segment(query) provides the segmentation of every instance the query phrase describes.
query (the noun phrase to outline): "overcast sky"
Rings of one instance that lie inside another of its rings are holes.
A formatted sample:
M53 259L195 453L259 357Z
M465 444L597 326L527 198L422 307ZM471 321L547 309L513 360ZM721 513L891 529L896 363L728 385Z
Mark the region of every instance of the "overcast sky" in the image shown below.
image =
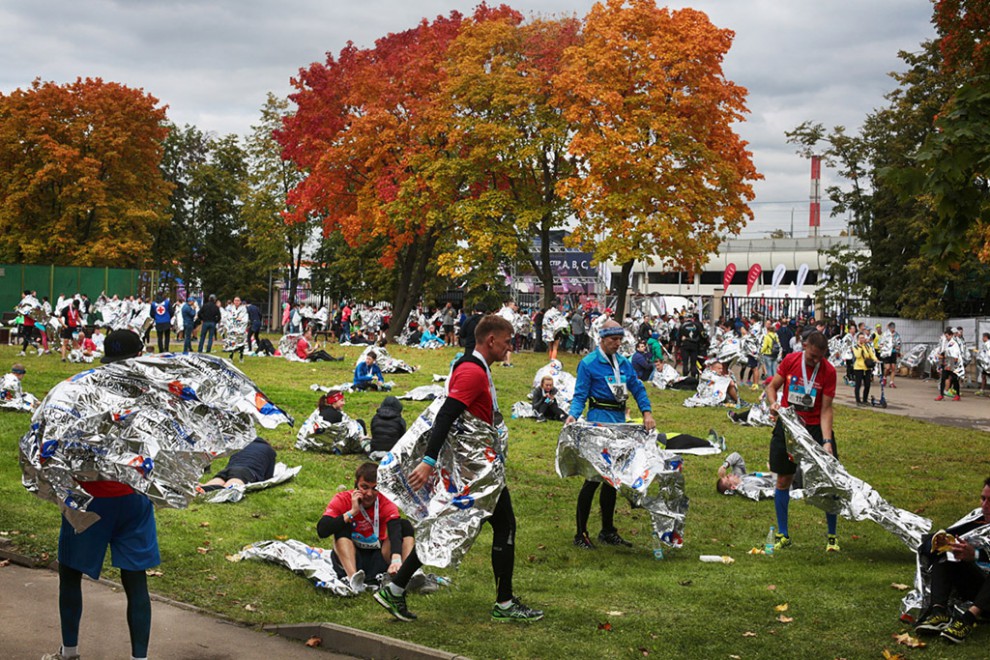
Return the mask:
M257 120L267 92L288 95L290 77L313 61L324 61L326 52L337 53L349 40L360 46L371 46L377 37L413 27L420 19L457 10L468 14L478 2L454 0L126 0L0 0L0 92L28 87L35 78L64 84L80 77L98 77L142 89L167 104L170 120L180 125L191 124L206 132L246 134ZM790 229L793 209L795 235L807 235L810 165L785 142L784 133L806 119L856 130L867 113L884 104L883 95L894 87L888 72L904 69L898 51L917 51L921 42L933 37L930 0L699 0L665 3L672 8L690 6L706 12L716 26L733 30L737 36L723 67L728 78L749 89L750 118L737 129L750 144L757 168L766 178L756 184L755 222L744 230L743 237L758 237L775 228ZM592 0L517 0L507 3L526 14L585 16ZM836 234L846 219L827 219L823 209L823 231ZM823 174L823 187L836 180L827 169Z

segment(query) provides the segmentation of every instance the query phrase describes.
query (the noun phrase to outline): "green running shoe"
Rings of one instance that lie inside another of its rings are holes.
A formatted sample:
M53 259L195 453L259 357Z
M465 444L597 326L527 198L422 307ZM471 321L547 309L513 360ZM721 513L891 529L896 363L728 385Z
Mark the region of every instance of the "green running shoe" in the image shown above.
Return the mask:
M497 621L508 621L512 620L521 621L536 621L542 619L544 615L544 611L532 609L524 605L517 597L513 597L509 608L504 608L496 603L493 608L492 613L492 618Z
M837 541L836 535L831 534L827 536L826 553L836 553L840 551L840 547Z
M392 615L398 620L408 622L415 620L418 617L407 609L405 594L397 595L393 594L390 588L386 586L378 590L374 595L374 599Z
M791 547L792 543L791 539L789 537L779 533L775 534L776 541L774 545L774 550L782 550L780 549Z

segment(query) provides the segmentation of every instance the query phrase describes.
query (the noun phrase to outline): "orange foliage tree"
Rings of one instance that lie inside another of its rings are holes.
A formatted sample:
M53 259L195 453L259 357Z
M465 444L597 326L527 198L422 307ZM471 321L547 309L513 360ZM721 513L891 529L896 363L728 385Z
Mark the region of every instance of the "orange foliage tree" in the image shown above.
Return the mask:
M451 106L451 138L469 181L470 193L455 206L456 217L467 244L444 255L440 263L453 275L458 267L476 266L478 261L490 258L527 262L542 281L545 306L553 296L553 275L550 262L550 230L562 228L571 212L568 200L558 189L560 182L576 174L574 163L568 154L569 128L562 107L552 102L564 50L580 42L578 19L536 20L522 25L520 16L512 13L501 20L467 21L451 47L447 63L446 95ZM533 255L534 241L542 246L538 257Z
M420 296L429 270L436 270L435 257L440 248L455 243L453 208L464 195L467 178L458 166L448 132L452 123L443 94L446 54L464 19L460 13L454 12L431 22L423 21L415 28L377 40L373 49L359 49L349 44L338 55L301 71L292 82L297 91L289 97L298 107L276 134L288 157L306 171L305 179L290 192L286 220L295 223L315 216L323 219L325 233L339 231L350 245L359 245L373 237L386 237L387 247L380 258L381 267L398 269L390 334L401 328ZM512 10L479 6L473 17L477 21L504 16Z
M7 95L0 94L0 259L10 262L87 266L140 267L147 256L153 230L164 222L169 189L160 170L166 113L154 97L121 84L86 78L62 85L36 80L28 90L16 90Z
M580 221L571 240L593 248L597 261L613 260L623 265L617 288L619 294L618 315L623 312L629 274L636 259L658 258L668 267L694 272L704 264L707 254L717 249L723 233L737 233L752 215L747 203L754 197L750 182L760 178L745 143L732 129L745 116L745 89L724 78L721 64L735 33L714 27L702 12L690 9L675 11L657 7L652 0L610 0L595 5L584 20L582 42L566 50L564 67L557 82L558 100L574 132L569 150L580 160L579 174L563 183Z

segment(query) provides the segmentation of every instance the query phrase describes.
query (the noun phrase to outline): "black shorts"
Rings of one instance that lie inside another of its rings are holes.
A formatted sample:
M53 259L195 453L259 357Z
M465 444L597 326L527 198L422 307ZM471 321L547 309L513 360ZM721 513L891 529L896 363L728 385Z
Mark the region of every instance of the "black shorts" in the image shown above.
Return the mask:
M784 476L793 475L797 470L797 465L791 459L786 447L785 434L782 423L779 419L775 424L772 434L769 453L769 465L771 471ZM810 425L805 428L820 446L824 444L822 430L820 425ZM839 457L837 446L833 436L833 455L838 461Z
M375 584L379 583L378 576L388 571L388 563L384 557L380 548L376 549L364 549L355 547L355 559L356 569L364 572L366 582ZM346 580L346 573L337 556L334 552L332 558L335 571L340 579Z
M71 328L64 325L60 330L60 338L63 339L69 340L73 339L76 328Z
M454 325L443 325L443 329L445 334L450 334L454 332Z
M214 478L220 478L226 481L232 479L238 479L244 482L245 484L257 481L252 471L248 469L240 467L228 467L216 474Z
M889 356L881 359L882 364L895 364L896 366L899 357L897 353L893 353Z

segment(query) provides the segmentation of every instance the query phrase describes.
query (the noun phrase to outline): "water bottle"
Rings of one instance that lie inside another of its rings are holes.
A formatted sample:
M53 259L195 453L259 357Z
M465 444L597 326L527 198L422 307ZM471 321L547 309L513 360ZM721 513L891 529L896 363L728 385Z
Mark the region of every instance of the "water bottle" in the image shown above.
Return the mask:
M659 533L655 532L652 534L653 544L653 556L655 560L663 560L664 558L663 544Z
M764 551L766 556L773 556L774 552L775 541L775 530L773 525L771 525L765 542Z

